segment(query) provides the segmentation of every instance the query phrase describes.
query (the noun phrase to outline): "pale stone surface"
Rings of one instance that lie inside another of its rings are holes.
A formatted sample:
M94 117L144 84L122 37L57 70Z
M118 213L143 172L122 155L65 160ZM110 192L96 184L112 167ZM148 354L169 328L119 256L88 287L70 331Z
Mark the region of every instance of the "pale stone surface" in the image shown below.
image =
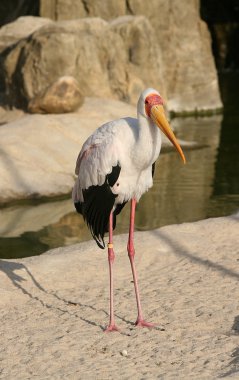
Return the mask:
M144 316L148 321L158 323L158 329L142 329L132 326L136 319L136 307L130 266L126 251L127 235L116 236L114 242L115 258L115 301L116 323L121 329L120 333L104 334L102 330L108 322L109 279L108 274L107 251L102 252L93 241L51 251L41 256L14 260L0 260L0 282L1 286L0 309L1 322L0 333L3 340L1 347L1 378L6 379L32 379L34 373L40 379L143 379L181 379L210 380L228 377L238 379L239 311L238 306L238 216L234 216L164 227L150 232L140 232L135 234L136 259ZM121 356L122 349L127 351L128 357Z
M74 181L74 171L76 159L83 143L92 132L103 123L113 119L125 116L135 115L135 107L126 104L118 101L110 100L95 99L91 98L86 100L83 106L78 113L74 113L55 115L27 115L17 120L1 126L0 131L0 173L1 178L0 185L0 202L7 202L14 199L31 198L42 196L51 196L68 193L71 191Z
M205 23L200 19L198 1L188 2L176 2L152 1L149 8L145 2L137 0L129 0L125 9L120 6L115 8L108 3L99 9L99 3L85 2L89 18L67 21L50 22L46 19L42 22L43 26L36 20L36 29L32 36L26 40L22 40L3 54L0 65L2 74L0 81L4 83L9 100L21 107L26 107L28 101L46 89L50 82L56 80L63 75L71 75L77 79L84 96L112 97L129 101L135 103L141 90L150 86L158 88L168 101L169 110L180 113L184 111L189 112L200 110L215 109L222 107L219 93L217 76L211 49L211 43L210 36ZM13 31L28 23L28 17L23 18L13 26L9 26ZM122 15L123 11L132 15L124 16L111 20L117 15ZM64 12L58 11L58 19L63 18ZM100 16L106 18L108 22L91 16ZM28 29L23 27L25 36ZM73 12L74 7L68 11ZM74 18L77 13L72 13ZM31 26L29 33L33 31Z
M200 18L200 5L199 0L194 0L190 1L184 0L179 1L177 0L168 1L160 0L152 0L149 7L146 1L139 0L128 0L132 14L144 14L150 21L155 30L155 34L163 57L163 67L165 78L168 100L168 106L170 110L178 112L219 108L222 106L218 84L217 74L211 48L211 38L206 24Z
M163 72L169 103L169 109L177 112L221 108L222 105L219 93L217 75L211 48L211 39L207 26L200 18L200 4L199 0L194 0L190 1L184 0L179 1L175 0L168 1L162 0L152 0L149 2L142 0L122 0L115 2L109 0L105 0L102 4L102 0L70 0L71 6L69 8L69 1L56 0L53 7L57 12L50 14L48 9L50 5L46 6L46 0L42 0L45 6L43 16L51 17L55 19L59 19L81 17L101 17L106 20L112 20L112 19L125 14L136 15L143 15L148 18L154 29L154 37L157 41L157 50L159 50L162 57L163 67L159 69ZM148 44L148 38L145 38L144 44ZM149 61L147 67L151 67ZM138 41L135 38L136 46ZM153 37L149 36L149 40Z
M28 16L26 17L20 17L15 21L11 23L5 25L0 28L0 52L2 51L11 45L18 42L19 40L29 36L32 33L41 27L53 22L50 19L41 17Z
M26 108L28 101L46 89L50 82L54 82L64 75L71 75L77 80L84 96L110 97L126 100L132 103L136 102L141 91L145 88L151 86L156 88L163 89L163 77L161 73L159 53L155 45L156 41L153 37L153 30L148 20L141 16L124 18L117 23L110 23L98 18L56 22L41 28L33 33L28 39L22 40L5 54L0 61L2 76L0 81L4 82L9 101L14 103L18 106ZM129 41L124 42L124 34L129 35ZM143 43L150 34L152 35L147 44ZM144 64L146 55L149 67Z
M133 16L123 16L125 17L120 17L110 22L111 29L121 36L124 44L124 49L127 55L128 63L128 73L129 77L128 84L128 96L132 103L138 99L138 94L146 87L158 88L162 96L166 99L167 97L165 78L163 70L163 61L161 55L161 50L158 45L154 30L149 22L142 16L135 17Z
M60 77L57 81L48 86L43 92L39 94L35 97L29 102L28 107L29 112L34 113L64 113L73 112L79 108L83 104L84 98L80 91L79 85L77 81L73 77L69 76L63 76L65 77Z
M54 19L61 20L80 18L89 16L92 17L97 16L109 20L125 14L126 14L127 10L127 2L124 0L119 0L115 1L109 0L104 0L102 3L102 0L60 0L54 1L54 4L52 4L52 0L41 0L41 8L40 12L43 17L50 17Z

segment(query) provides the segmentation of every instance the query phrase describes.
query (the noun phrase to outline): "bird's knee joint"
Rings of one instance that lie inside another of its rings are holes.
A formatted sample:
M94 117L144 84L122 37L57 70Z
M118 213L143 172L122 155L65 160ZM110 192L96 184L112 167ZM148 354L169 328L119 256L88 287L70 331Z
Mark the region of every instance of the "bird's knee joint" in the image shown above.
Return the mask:
M135 256L135 250L133 244L128 244L127 248L128 252L128 256L132 258Z
M115 258L115 255L113 249L113 244L112 247L111 246L110 248L108 244L108 257L109 262L113 263Z

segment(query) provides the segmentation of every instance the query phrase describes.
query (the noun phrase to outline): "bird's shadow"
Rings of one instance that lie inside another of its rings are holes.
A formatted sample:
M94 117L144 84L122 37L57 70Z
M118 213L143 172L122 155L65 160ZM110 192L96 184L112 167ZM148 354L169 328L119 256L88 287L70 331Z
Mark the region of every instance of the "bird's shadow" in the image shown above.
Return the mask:
M83 308L88 308L97 312L100 312L94 306L81 303L82 302L75 302L71 301L59 296L55 291L50 291L43 287L32 273L25 264L20 263L12 261L2 260L0 262L0 270L5 273L15 287L19 290L25 295L27 295L31 299L36 301L44 307L48 309L54 309L63 313L64 314L66 313L77 318L79 318L84 322L94 326L96 326L103 330L105 330L103 326L93 321L87 319L81 316L77 313L75 314L64 308L56 306L51 303L47 302L41 297L37 295L32 294L23 283L27 280L20 275L15 272L23 269L26 272L32 282L38 290L45 294L52 296L58 300L62 302L67 306L79 306ZM107 316L109 314L105 311L104 311Z
M78 318L85 323L100 328L103 332L106 326L99 324L94 321L87 319L77 313L73 313L67 308L72 308L72 306L79 307L83 309L89 309L95 311L96 313L103 312L109 319L109 313L103 309L98 309L94 306L89 304L79 302L72 301L60 296L54 291L48 290L42 286L33 274L25 264L17 262L5 260L0 260L0 270L5 273L15 287L31 299L39 303L43 307L54 310L59 311L63 314L67 314L72 317ZM45 294L49 295L53 297L59 301L65 304L66 308L63 308L59 306L53 305L53 303L46 302L43 297L38 296L31 293L24 284L27 280L16 272L24 270L36 288L41 292ZM134 323L119 315L115 314L116 317L126 323L133 326ZM122 332L120 334L129 335Z

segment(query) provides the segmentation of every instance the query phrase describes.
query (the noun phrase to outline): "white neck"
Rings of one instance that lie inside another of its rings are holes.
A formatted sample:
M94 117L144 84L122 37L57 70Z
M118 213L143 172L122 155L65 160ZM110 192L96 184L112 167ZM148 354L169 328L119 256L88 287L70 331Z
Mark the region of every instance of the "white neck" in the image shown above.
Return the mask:
M157 160L161 147L161 134L158 128L151 120L152 119L147 118L139 113L138 114L138 140L135 149L136 156L139 161L139 165L143 167L141 168L147 167Z

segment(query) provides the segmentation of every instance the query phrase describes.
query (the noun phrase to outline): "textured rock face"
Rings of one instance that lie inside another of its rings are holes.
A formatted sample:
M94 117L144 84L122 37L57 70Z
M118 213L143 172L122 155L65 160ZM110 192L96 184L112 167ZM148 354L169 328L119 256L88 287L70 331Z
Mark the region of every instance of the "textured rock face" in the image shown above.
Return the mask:
M184 0L172 0L168 1L162 0L151 0L149 5L148 1L140 0L122 0L115 2L109 0L105 0L102 6L102 1L98 0L63 0L56 0L54 5L55 13L50 13L49 2L42 0L42 15L45 16L59 19L81 17L91 17L98 16L108 20L124 14L139 15L143 15L148 18L154 29L154 36L158 43L158 50L160 50L162 58L164 78L169 101L168 108L177 112L219 108L222 106L218 86L217 76L214 61L211 50L211 39L206 24L200 19L199 8L199 0L194 0L190 1ZM143 43L149 43L147 37Z
M162 76L160 62L160 57L153 34L153 30L148 20L143 17L129 17L121 18L111 23L98 18L57 22L44 26L33 33L29 38L21 40L1 56L1 73L9 99L13 99L18 106L23 107L27 106L28 101L46 89L49 84L64 75L70 75L77 79L84 96L112 97L136 103L139 93L147 86L152 86L163 89ZM151 36L145 45L147 35ZM146 56L149 66L145 64Z
M161 52L158 46L154 31L150 23L142 16L132 17L134 16L123 16L125 17L120 17L114 20L110 23L111 29L117 33L122 39L124 46L124 51L126 52L128 71L128 77L126 80L128 84L128 96L131 101L136 102L141 91L146 87L156 87L165 98L166 96L166 90L164 80L163 64L161 56ZM119 51L117 55L121 54Z
M15 21L4 26L0 28L0 52L7 48L9 46L13 44L18 42L19 40L28 36L36 30L45 25L52 23L51 19L28 16L29 17L20 17Z
M29 102L28 109L31 113L60 113L73 112L79 108L82 104L84 99L80 91L79 86L77 82L73 77L69 76L65 76L60 78L55 82L47 87L47 89L42 93L38 95Z
M162 0L154 0L150 7L145 7L145 15L149 18L152 24L155 29L159 45L162 51L163 59L163 65L166 81L167 92L169 101L168 105L169 109L179 112L184 111L210 109L221 107L217 76L215 65L211 50L211 39L206 24L199 18L199 0L194 0L189 2L185 0L180 1L174 0L166 2ZM135 0L130 1L132 11L136 13L144 11L143 5L142 1Z
M88 17L78 20L54 22L46 19L40 22L36 19L36 26L32 26L34 18L30 18L30 26L24 27L24 19L28 25L28 19L24 18L6 27L5 32L11 35L11 30L21 38L35 30L30 37L5 50L0 57L0 81L8 94L20 107L26 107L29 100L45 89L49 83L64 75L72 75L77 79L85 96L113 97L135 103L139 93L143 88L151 86L157 88L168 100L168 108L172 111L179 112L221 108L221 104L216 71L211 49L211 40L206 24L199 18L199 0L187 1L170 0L172 1L153 0L148 4L142 0L122 0L115 2L107 0L103 2L97 0L69 1L57 0L53 2L42 1L41 14L60 20L81 17ZM16 32L18 26L25 32ZM98 15L107 21L94 17Z
M99 17L108 20L127 14L127 0L119 0L115 1L109 0L55 0L41 0L40 14L44 17L49 17L56 20L67 20L76 18L91 17Z
M210 36L205 23L200 19L199 12L199 0L194 0L189 2L185 0L180 1L174 0L169 1L159 0L152 0L149 5L145 2L141 0L128 0L129 10L132 14L144 14L150 21L154 29L158 44L162 57L164 76L168 100L168 109L178 112L187 111L220 108L221 104L216 71L214 61L211 50L211 43Z

